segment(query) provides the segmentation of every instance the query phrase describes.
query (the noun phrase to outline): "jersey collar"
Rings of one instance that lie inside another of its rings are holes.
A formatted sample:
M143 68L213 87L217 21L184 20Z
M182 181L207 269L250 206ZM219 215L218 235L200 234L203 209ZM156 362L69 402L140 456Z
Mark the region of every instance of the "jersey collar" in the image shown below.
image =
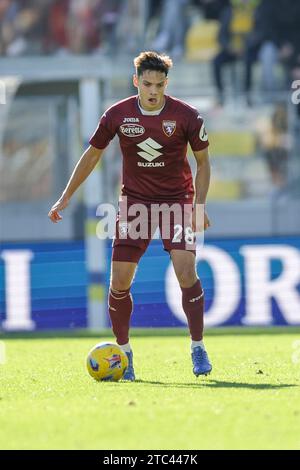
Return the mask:
M144 116L151 117L151 116L153 117L161 115L166 109L168 105L169 100L169 96L168 95L164 95L165 99L165 103L163 107L155 112L148 112L142 109L139 103L139 97L140 96L136 95L136 106L140 114L141 114Z

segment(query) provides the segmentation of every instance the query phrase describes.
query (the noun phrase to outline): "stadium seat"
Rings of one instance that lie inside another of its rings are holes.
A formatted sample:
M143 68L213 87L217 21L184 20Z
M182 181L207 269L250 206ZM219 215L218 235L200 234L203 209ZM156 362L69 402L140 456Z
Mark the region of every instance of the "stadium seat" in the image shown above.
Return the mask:
M207 61L212 59L217 53L219 48L217 40L217 36L219 27L218 21L210 20L212 21L200 21L191 26L187 34L186 39L186 59L190 61Z
M208 197L209 201L233 201L241 199L242 195L242 185L241 181L229 180L219 180L215 178L212 178L210 185L209 193Z
M222 156L251 157L255 152L255 138L253 134L254 133L236 130L235 131L210 131L211 152L215 157Z

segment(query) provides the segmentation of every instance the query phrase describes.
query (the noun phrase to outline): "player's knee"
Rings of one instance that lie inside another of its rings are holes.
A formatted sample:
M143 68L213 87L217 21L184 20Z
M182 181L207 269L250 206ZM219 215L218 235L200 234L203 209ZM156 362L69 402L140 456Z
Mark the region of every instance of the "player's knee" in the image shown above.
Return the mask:
M131 285L131 278L132 277L120 274L118 275L116 275L112 276L110 284L110 288L111 288L115 291L124 291L129 289Z
M193 286L196 283L197 279L197 275L195 270L194 267L192 268L187 268L180 270L177 272L177 276L180 286L184 288L188 288Z
M113 290L117 291L121 291L128 290L130 287L134 278L135 268L132 264L122 263L123 262L118 263L114 262L112 266L111 273L110 286Z

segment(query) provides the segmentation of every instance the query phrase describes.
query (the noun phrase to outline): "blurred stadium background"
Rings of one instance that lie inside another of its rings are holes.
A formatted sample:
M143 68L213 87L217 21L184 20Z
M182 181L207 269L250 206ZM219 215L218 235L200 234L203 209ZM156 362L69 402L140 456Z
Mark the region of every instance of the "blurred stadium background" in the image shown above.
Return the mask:
M176 64L170 74L169 93L185 100L197 107L205 117L211 144L212 181L207 204L212 226L207 233L205 247L199 251L198 270L206 292L206 326L237 325L300 325L300 113L292 83L300 78L300 2L284 0L31 0L0 0L0 328L6 331L51 329L100 328L108 326L106 307L111 241L103 242L96 238L97 223L96 208L101 201L116 204L120 183L121 154L115 140L107 150L103 162L74 197L60 225L53 225L47 218L48 210L58 197L104 110L113 103L134 93L131 83L133 57L142 50L153 49L170 53ZM167 256L161 248L160 241L153 241L140 266L133 287L135 306L132 324L137 327L185 327L178 288Z

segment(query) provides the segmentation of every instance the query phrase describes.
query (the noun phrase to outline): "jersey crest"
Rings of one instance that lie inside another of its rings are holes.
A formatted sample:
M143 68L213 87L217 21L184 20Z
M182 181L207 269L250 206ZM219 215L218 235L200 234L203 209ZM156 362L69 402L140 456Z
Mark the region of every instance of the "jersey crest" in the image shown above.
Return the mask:
M174 133L176 129L176 121L163 121L162 123L162 127L164 132L166 136L171 137Z

